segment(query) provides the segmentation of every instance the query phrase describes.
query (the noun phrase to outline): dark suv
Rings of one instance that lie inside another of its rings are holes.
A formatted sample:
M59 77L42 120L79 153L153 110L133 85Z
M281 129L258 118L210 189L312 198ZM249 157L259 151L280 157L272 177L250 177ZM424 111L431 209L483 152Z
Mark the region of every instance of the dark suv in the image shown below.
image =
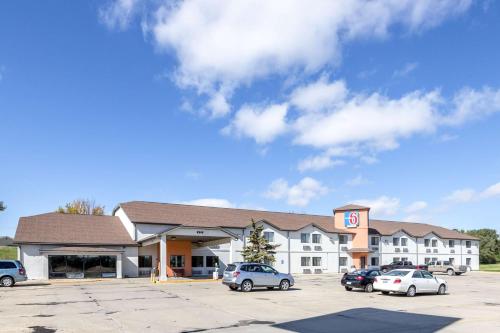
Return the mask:
M410 261L396 261L386 265L382 265L380 268L381 271L385 273L395 269L412 269L427 270L428 266L426 265L415 265Z
M378 269L368 269L366 270L358 270L351 273L345 273L341 279L341 283L347 291L351 291L353 288L362 289L367 292L373 292L373 282L376 277L382 275Z

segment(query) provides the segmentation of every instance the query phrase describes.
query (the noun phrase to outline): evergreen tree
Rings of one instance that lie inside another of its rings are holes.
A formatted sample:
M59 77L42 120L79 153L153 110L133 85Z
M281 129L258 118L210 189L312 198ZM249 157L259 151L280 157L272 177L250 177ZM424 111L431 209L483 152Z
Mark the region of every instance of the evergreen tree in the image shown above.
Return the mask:
M0 201L0 211L4 211L6 208L6 207L3 202L4 201Z
M261 225L257 226L255 221L252 219L252 229L247 245L243 248L242 255L246 262L267 263L272 264L275 260L275 249L280 245L278 244L274 245L269 243L269 241L264 237L263 232L264 227Z

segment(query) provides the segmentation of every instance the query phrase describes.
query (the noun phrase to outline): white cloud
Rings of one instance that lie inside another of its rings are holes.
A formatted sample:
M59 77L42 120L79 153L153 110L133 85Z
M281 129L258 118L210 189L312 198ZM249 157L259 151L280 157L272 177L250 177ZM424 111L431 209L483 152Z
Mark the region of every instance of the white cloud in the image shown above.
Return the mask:
M439 93L435 91L426 94L416 91L397 99L391 99L376 93L367 96L361 95L356 95L345 101L343 105L322 113L306 114L298 117L293 125L297 135L294 142L303 145L308 145L319 148L327 148L333 146L356 144L365 144L378 151L394 149L398 146L397 140L416 134L432 132L436 127L436 107L441 101Z
M404 210L408 213L411 214L413 214L419 212L427 208L428 206L427 202L423 201L416 201L412 203Z
M359 186L370 183L369 182L369 180L368 180L364 177L361 175L359 175L355 177L346 181L346 184L350 186Z
M300 172L311 171L317 171L345 164L345 161L341 160L334 160L329 156L325 154L316 156L312 156L300 161L297 167Z
M212 117L216 118L224 116L228 114L231 110L231 106L230 106L224 93L220 92L216 92L218 93L211 94L209 101L207 102L207 106L211 112Z
M393 76L396 77L404 77L408 75L412 72L417 69L418 65L418 63L416 62L413 62L405 64L401 69L399 69L394 71Z
M178 59L177 82L184 87L194 87L204 94L227 85L236 87L242 84L251 84L254 80L276 74L287 76L291 73L315 73L327 66L336 64L340 61L341 46L344 42L359 38L386 38L389 34L389 30L396 25L410 32L420 31L437 25L447 18L465 12L471 5L472 0L446 0L424 1L402 0L369 1L365 0L339 1L316 1L312 3L300 0L264 1L198 0L163 4L155 9L148 22L143 24L150 32L157 47L174 53ZM129 21L133 0L122 0L115 3L104 21L109 21L111 26L125 26Z
M495 90L489 87L485 87L480 90L476 90L469 88L465 88L458 92L453 98L454 110L448 115L442 119L442 123L450 125L460 125L472 120L480 119L497 112L500 112L500 89Z
M296 184L291 186L283 179L278 179L272 182L264 196L271 199L285 199L289 205L298 206L306 206L312 200L328 193L329 189L320 182L310 177L305 177Z
M111 29L115 29L122 30L126 29L129 25L134 17L140 0L115 0L100 8L98 12L99 17L100 21Z
M343 102L348 92L344 81L340 81L328 82L327 77L323 76L316 82L298 88L293 91L290 99L290 103L299 109L310 112L321 111L331 108L337 104Z
M231 203L231 202L225 199L213 198L203 198L199 199L182 202L184 204L193 205L204 206L213 207L232 208L236 206Z
M464 203L472 201L476 198L476 191L472 189L461 189L453 192L449 195L444 198L444 201L451 203Z
M496 183L497 184L492 185L486 189L480 194L481 198L490 198L496 196L500 196L500 182Z
M373 199L368 199L358 200L353 203L365 206L370 207L370 215L379 217L395 215L399 210L400 206L400 199L393 197L383 196Z
M237 112L234 118L229 125L224 128L222 132L227 135L232 134L238 136L245 136L253 139L259 144L265 144L270 142L287 130L286 119L288 108L288 104L272 104L274 105L260 106L255 106L245 105Z

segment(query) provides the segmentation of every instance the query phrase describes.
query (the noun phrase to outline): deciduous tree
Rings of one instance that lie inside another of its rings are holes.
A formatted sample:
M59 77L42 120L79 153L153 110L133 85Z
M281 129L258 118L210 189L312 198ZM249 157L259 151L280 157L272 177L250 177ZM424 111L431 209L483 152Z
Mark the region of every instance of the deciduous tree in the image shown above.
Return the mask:
M82 199L78 199L66 204L65 207L60 206L57 210L57 212L62 213L69 214L92 215L104 215L104 206L96 204L94 200Z

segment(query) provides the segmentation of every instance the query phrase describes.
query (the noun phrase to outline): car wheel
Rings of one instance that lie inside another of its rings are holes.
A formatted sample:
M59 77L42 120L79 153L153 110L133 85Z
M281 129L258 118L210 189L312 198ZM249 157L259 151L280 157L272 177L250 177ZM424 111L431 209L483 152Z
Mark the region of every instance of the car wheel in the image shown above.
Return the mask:
M459 276L463 273L460 272L456 272L455 275Z
M4 287L12 287L14 284L14 279L12 277L6 276L1 279L0 284Z
M352 291L352 287L345 286L345 290L348 291Z
M253 286L252 282L249 280L244 280L241 285L241 291L246 292L250 292L252 290Z
M365 291L365 292L369 293L373 292L373 285L374 284L370 283L366 285L364 289Z
M266 288L269 290L273 290L275 288L271 286L270 286Z
M238 287L236 286L229 286L230 289L234 291L238 289Z
M444 295L446 292L446 286L443 284L441 284L438 290L437 294L440 295Z
M288 290L290 286L290 282L286 279L281 281L279 286L280 290L284 291Z
M407 291L406 294L406 296L410 297L414 297L416 294L416 290L415 286L410 286Z
M447 272L448 275L450 276L454 275L454 271L452 269L448 269Z
M391 292L387 291L382 291L381 293L384 295L387 295Z

